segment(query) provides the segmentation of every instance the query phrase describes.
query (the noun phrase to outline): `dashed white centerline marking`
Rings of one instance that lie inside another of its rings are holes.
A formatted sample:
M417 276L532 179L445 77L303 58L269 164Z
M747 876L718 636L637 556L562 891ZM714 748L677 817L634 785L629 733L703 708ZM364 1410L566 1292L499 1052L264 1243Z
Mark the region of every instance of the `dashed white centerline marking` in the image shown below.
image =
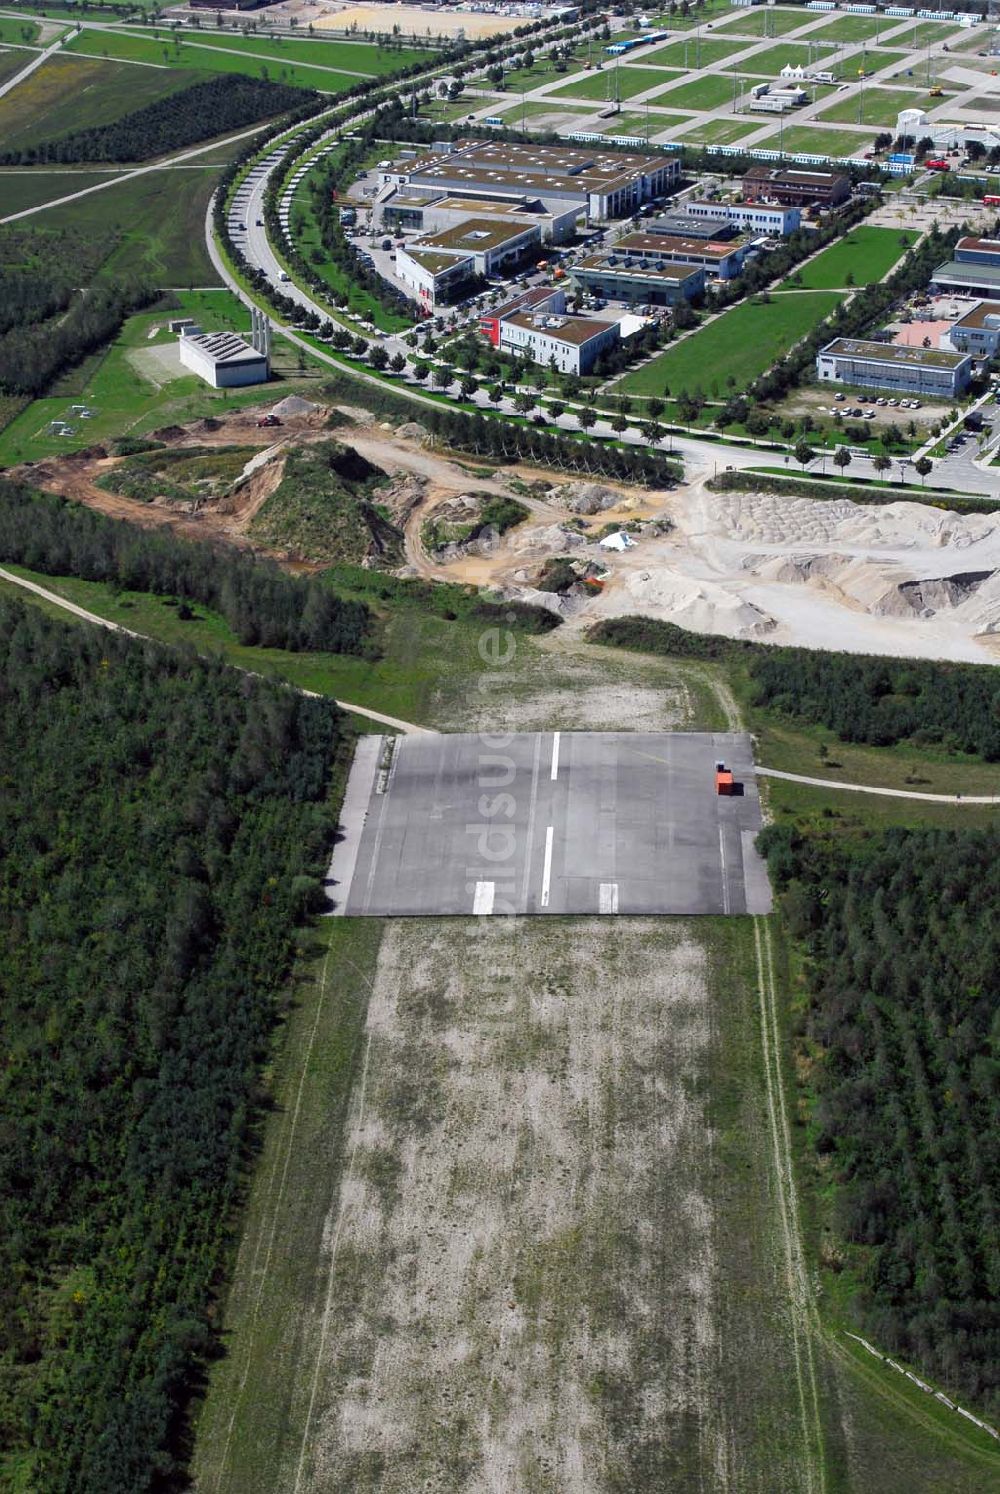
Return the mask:
M550 892L551 866L554 828L548 825L546 832L542 886L541 890L540 907L548 907Z
M491 881L477 881L475 888L473 911L474 915L488 915L493 913L495 894L495 883Z
M553 743L551 767L551 780L556 781L558 773L560 742L560 732L556 731L553 735Z

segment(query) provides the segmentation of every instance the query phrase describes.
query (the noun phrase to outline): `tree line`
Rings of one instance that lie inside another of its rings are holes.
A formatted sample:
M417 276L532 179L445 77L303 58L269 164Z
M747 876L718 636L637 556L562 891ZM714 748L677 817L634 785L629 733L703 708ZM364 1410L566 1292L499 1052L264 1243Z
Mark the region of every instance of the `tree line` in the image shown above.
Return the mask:
M916 746L937 745L978 756L987 761L1000 761L1000 673L993 666L861 655L779 646L693 633L674 624L643 616L600 621L588 634L593 641L665 655L741 663L750 678L753 703L793 720L828 727L843 741L878 746L909 742Z
M1000 1209L996 1193L1000 1167L1000 1086L995 995L1000 943L996 914L1000 893L1000 831L890 831L860 840L821 839L771 825L759 837L792 931L806 946L805 974L810 1000L807 1027L813 1055L810 1133L817 1153L833 1162L823 1172L833 1185L833 1223L844 1248L844 1258L832 1263L854 1276L853 1308L864 1333L988 1415L1000 1414Z
M0 747L5 767L0 809L0 1014L5 1032L3 1145L0 1149L0 1440L7 1458L19 1455L26 1486L52 1494L134 1494L172 1486L186 1448L183 1409L214 1348L213 1313L260 1091L257 1080L284 993L296 922L323 901L321 878L333 826L326 795L341 722L335 706L178 650L50 619L32 606L0 601Z
M418 419L443 446L502 462L524 461L564 471L599 475L652 487L673 487L679 476L679 467L660 454L642 448L624 447L582 436L550 432L532 423L519 423L506 416L468 413L443 405L423 404L416 411L413 401L389 388L366 388L365 403L369 410L405 420ZM323 384L324 392L333 399L357 398L357 384L346 371Z
M235 74L229 74L194 83L178 92L133 111L108 124L75 131L61 137L0 154L0 164L23 165L101 161L129 162L147 160L291 111L314 106L319 96L311 91Z
M370 614L364 603L340 599L319 579L288 576L269 560L180 538L167 532L143 530L58 496L38 492L21 483L0 479L0 557L43 573L111 583L121 588L194 601L221 613L240 643L252 646L362 654L370 650Z

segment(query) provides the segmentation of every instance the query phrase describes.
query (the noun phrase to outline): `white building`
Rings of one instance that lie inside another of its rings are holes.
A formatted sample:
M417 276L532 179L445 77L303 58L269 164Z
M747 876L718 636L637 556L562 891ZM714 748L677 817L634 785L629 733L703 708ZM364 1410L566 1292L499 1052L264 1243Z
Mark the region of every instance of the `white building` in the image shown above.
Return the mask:
M395 264L397 278L425 310L431 310L437 305L454 298L462 284L473 277L473 261L471 255L455 255L425 250L418 246L412 246L405 249L401 247L396 249Z
M971 379L973 358L968 354L842 337L826 345L817 355L816 366L818 380L890 390L950 401L965 391Z
M796 231L801 225L801 210L797 207L764 204L759 202L687 201L683 209L686 214L698 219L726 223L761 234L786 236Z
M896 136L911 137L915 141L930 139L936 151L966 149L971 145L979 145L988 151L1000 146L1000 126L994 121L977 120L953 121L930 121L925 111L918 109L906 109L898 114L896 124Z
M948 332L941 338L941 345L949 347L960 353L968 353L979 359L988 359L996 357L1000 348L1000 301L981 301L955 322Z
M539 225L496 216L466 219L437 233L426 235L396 250L396 273L402 283L424 307L429 308L452 297L463 282L477 276L485 278L506 271L519 263L541 243Z
M500 350L515 355L528 353L536 364L548 367L553 361L560 372L582 375L588 374L602 353L619 343L620 331L617 323L596 322L587 318L517 312L500 322Z
M221 388L242 387L266 382L269 376L270 327L266 316L252 308L253 327L251 343L232 332L203 333L195 323L182 329L179 339L180 363L214 387Z

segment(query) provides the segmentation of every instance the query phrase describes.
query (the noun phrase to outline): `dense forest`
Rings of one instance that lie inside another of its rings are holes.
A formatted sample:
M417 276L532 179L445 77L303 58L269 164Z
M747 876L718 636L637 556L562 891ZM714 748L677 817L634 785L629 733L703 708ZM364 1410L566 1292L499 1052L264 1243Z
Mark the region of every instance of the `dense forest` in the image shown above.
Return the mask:
M811 999L807 1032L815 1048L814 1146L834 1165L824 1173L834 1184L834 1222L862 1284L856 1302L862 1326L880 1347L904 1357L949 1389L995 1417L1000 1411L1000 1062L996 983L1000 959L1000 831L892 831L858 841L837 843L802 837L793 829L769 827L760 839L794 934L805 940L810 957L805 969Z
M321 580L290 577L273 563L232 550L180 539L167 532L142 530L56 496L40 493L22 484L0 478L0 560L14 561L39 572L114 583L127 590L145 591L197 602L221 613L241 643L255 646L361 654L367 650L370 615L364 603L339 599Z
M340 724L335 706L179 651L49 619L34 608L0 601L0 743L5 775L0 804L0 1008L4 1031L0 1184L0 1483L17 1467L17 1488L50 1494L136 1494L166 1487L183 1449L183 1404L211 1343L211 1318L269 1036L289 967L295 922L322 899L321 878L332 823L326 795Z
M141 280L104 277L90 284L115 246L114 235L28 230L11 225L0 229L0 395L33 396L42 393L51 381L114 336L128 314L155 299L155 288Z
M745 666L751 682L753 703L792 719L825 726L845 741L882 747L908 741L917 746L936 745L977 755L988 761L1000 761L1000 672L991 666L860 655L778 646L693 633L670 623L642 616L602 621L589 632L592 641L666 655L739 662Z
M0 154L0 164L18 165L50 163L115 162L143 161L240 129L312 103L316 96L309 91L235 74L228 74L195 83L179 92L134 111L109 124L76 131L55 140Z

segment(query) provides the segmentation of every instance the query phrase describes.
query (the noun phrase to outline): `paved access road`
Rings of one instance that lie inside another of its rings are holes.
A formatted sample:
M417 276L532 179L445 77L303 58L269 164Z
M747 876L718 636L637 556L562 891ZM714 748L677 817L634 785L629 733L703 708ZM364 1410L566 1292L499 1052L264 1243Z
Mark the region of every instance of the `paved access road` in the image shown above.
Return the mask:
M367 749L354 763L348 797L353 805L368 802L362 827L356 811L334 856L329 884L336 912L365 916L604 914L736 914L768 912L771 898L765 869L753 843L762 822L749 737L742 734L557 732L493 736L454 734L397 740L391 751ZM744 792L731 798L715 794L715 761L731 766Z

